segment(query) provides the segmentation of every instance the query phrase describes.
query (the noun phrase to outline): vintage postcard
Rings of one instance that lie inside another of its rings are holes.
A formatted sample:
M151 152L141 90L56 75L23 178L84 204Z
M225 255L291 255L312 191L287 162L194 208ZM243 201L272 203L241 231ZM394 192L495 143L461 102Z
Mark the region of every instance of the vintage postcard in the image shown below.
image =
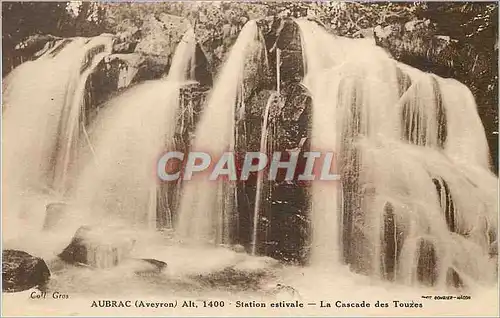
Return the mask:
M498 2L227 1L85 2L2 1L2 316L84 316L145 317L378 316L498 316Z

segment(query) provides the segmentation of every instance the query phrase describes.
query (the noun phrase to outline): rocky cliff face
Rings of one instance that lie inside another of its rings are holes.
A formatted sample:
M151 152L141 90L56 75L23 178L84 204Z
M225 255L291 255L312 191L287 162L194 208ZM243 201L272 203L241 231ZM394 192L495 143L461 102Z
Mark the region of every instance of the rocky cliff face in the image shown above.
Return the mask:
M212 23L209 15L200 13L195 17L181 17L163 13L147 15L141 23L123 23L115 38L113 52L97 69L87 82L86 119L88 125L109 99L131 85L148 80L158 79L167 74L175 49L187 28L194 27L197 42L194 77L199 82L182 88L181 104L175 138L175 148L187 152L208 93L212 87L218 71L243 26L251 17L235 15L226 17L221 27ZM241 151L259 151L264 109L272 97L278 95L272 102L266 136L270 139L268 151L308 150L309 127L311 112L311 99L306 89L300 84L304 75L304 68L300 36L296 24L288 17L268 16L258 21L263 49L246 64L243 99L245 106L244 112L238 112L237 127L238 141L237 148ZM447 77L457 77L474 84L473 91L480 102L489 103L493 101L481 96L481 86L465 75L477 70L487 75L490 67L478 52L476 58L467 57L470 51L459 51L453 39L428 33L429 23L424 20L408 23L397 23L377 28L368 28L350 35L360 37L373 37L375 44L383 47L398 60L416 67ZM306 259L309 222L307 215L307 192L305 186L292 182L279 182L264 184L263 210L259 222L260 244L258 252L288 261L301 263ZM238 190L238 202L241 213L241 231L235 234L237 243L247 245L251 240L252 217L255 199L255 184L250 183ZM58 37L41 36L28 41L19 50L24 59L37 59L44 49L63 39ZM175 200L166 201L164 196L159 196L158 228L169 227L178 204ZM496 107L484 107L479 109L490 137L495 125L488 123L488 116L496 116L485 110ZM176 187L166 186L159 190L175 198ZM491 138L492 149L496 149L493 142L497 139Z

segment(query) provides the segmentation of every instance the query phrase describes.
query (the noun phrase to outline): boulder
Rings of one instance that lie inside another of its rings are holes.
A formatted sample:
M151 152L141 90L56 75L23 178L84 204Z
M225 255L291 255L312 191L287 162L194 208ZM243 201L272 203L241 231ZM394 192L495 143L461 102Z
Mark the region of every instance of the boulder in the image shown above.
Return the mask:
M113 53L126 53L124 54L116 54L110 59L118 59L123 63L120 63L118 88L129 86L130 82L134 83L161 78L167 74L175 51L184 34L190 27L190 23L186 18L167 14L148 15L139 30L134 24L126 24L123 31L116 35L114 45ZM195 62L193 66L193 77L203 85L212 85L212 75L209 69L208 61L201 47L197 44L195 55Z
M134 259L134 263L136 263L136 269L134 270L135 274L142 276L146 276L159 274L164 271L167 267L167 263L164 262L159 260L153 259Z
M36 287L43 289L51 276L50 272L44 260L40 258L31 255L25 252L17 250L3 250L2 255L2 272L3 292L18 292L30 289Z
M116 266L124 260L129 258L130 253L134 245L135 241L130 239L128 235L110 230L106 228L99 229L88 226L81 226L76 232L69 245L58 255L61 260L74 265L87 265L94 268L108 268Z
M170 65L170 59L162 55L150 55L142 53L142 58L141 62L138 67L136 74L133 80L133 83L137 83L149 80L159 79L167 75Z
M113 47L113 53L133 53L140 39L141 35L140 29L130 20L124 20L118 28L117 33L114 40Z
M142 26L141 31L142 38L135 48L135 53L141 53L145 55L150 55L162 57L166 61L170 61L180 40L189 26L189 21L183 18L166 14L162 14L157 17L151 15L146 18Z
M107 65L107 72L111 72L115 74L116 80L116 87L113 89L117 90L128 87L131 83L137 73L140 66L144 62L145 58L140 54L134 53L129 54L113 54L105 58Z
M61 259L69 263L78 263L87 264L87 248L85 244L85 237L87 232L91 230L90 227L82 226L76 232L70 244L64 249L62 253L57 256Z
M160 271L167 267L167 263L154 259L143 259L141 260L152 265Z

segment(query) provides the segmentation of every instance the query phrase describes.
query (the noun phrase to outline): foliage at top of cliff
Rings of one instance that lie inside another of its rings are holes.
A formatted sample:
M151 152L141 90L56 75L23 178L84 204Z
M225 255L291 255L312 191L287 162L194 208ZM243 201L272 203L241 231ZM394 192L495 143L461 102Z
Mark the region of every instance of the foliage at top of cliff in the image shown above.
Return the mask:
M334 33L343 36L360 36L364 30L378 26L384 27L388 25L406 22L417 19L428 19L437 25L440 32L460 41L465 41L484 46L484 40L496 39L498 14L498 5L493 2L470 3L424 2L381 2L373 3L351 2L310 2L298 1L276 2L236 2L218 1L204 2L190 1L146 3L129 2L123 3L95 3L77 1L55 3L39 2L21 2L3 3L3 40L7 47L13 47L23 40L34 34L49 34L63 37L76 36L92 36L101 33L117 33L126 32L132 29L140 30L144 23L152 16L158 17L162 14L175 15L189 20L196 30L201 42L217 39L231 38L236 35L244 24L251 19L260 19L270 21L277 18L290 17L314 17Z
M334 34L351 37L374 37L375 27L385 32L375 34L382 37L386 31L399 33L392 51L396 58L402 54L399 50L422 53L452 51L444 55L439 55L444 64L452 65L456 56L455 52L467 46L486 56L487 63L496 61L498 6L495 2L456 3L438 2L380 2L376 3L325 1L312 2L298 1L276 2L236 2L222 1L200 2L196 1L143 3L134 2L106 3L73 1L56 3L40 2L21 2L3 3L3 35L4 61L13 55L19 55L39 39L46 42L46 37L33 37L33 35L49 35L62 37L81 36L93 36L102 33L112 33L117 35L117 42L125 48L122 52L126 53L142 40L153 39L147 43L139 44L139 48L146 47L143 51L157 54L173 49L157 47L161 39L179 25L177 16L194 26L197 40L203 48L213 67L217 68L236 39L243 25L251 19L260 20L262 32L271 32L273 23L282 18L310 17L318 21ZM405 36L406 42L398 41ZM33 54L30 50L26 55Z

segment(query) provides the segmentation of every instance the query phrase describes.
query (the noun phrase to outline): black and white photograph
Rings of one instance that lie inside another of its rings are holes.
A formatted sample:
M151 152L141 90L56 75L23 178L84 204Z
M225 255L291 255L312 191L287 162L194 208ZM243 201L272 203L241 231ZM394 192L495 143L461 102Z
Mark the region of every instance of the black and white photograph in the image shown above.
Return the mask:
M204 317L346 317L351 316L412 317L499 317L498 246L499 224L498 133L498 2L420 1L186 1L1 1L2 54L1 187L2 241L2 316Z

